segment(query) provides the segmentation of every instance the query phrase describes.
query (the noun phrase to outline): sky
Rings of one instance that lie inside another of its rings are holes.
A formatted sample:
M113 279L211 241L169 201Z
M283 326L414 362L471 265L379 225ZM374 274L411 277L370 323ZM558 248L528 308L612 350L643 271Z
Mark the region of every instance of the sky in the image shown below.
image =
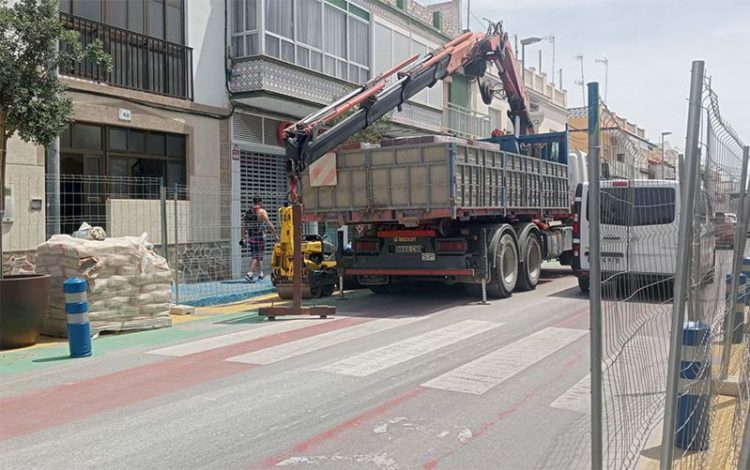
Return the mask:
M691 65L692 60L704 60L707 73L712 79L712 86L719 97L722 116L729 121L745 143L750 145L750 0L471 0L471 25L473 30L483 30L486 25L480 19L502 20L510 37L555 36L557 70L563 68L563 86L568 92L568 106L575 107L583 105L581 87L574 82L581 79L580 63L574 58L578 54L584 54L584 77L586 82L600 81L600 94L604 96L605 68L594 59L606 57L610 61L606 93L609 109L646 129L648 139L658 144L662 131L672 131L672 135L665 139L673 145L684 149ZM543 72L550 74L553 49L548 41L526 46L527 66L537 66L539 48L543 55ZM466 22L466 0L463 0L463 26ZM427 0L423 3L435 3L439 0Z

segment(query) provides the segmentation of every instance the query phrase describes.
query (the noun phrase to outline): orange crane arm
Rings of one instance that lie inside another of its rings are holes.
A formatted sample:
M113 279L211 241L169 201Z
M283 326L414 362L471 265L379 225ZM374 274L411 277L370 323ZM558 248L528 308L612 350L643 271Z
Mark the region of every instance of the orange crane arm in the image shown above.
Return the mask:
M506 97L510 105L509 115L519 134L534 133L534 128L528 113L529 98L520 76L518 64L506 33L502 29L502 23L495 23L490 25L486 33L467 32L443 45L422 58L412 56L375 77L333 103L284 129L288 173L291 187L290 200L297 201L296 185L300 174L305 167L394 109L400 110L403 104L419 92L452 75L462 69L467 78L479 80L485 75L488 62L497 66ZM485 83L479 83L483 99L487 103L495 92ZM330 123L354 109L354 113L329 128ZM387 81L395 76L395 80L389 86Z

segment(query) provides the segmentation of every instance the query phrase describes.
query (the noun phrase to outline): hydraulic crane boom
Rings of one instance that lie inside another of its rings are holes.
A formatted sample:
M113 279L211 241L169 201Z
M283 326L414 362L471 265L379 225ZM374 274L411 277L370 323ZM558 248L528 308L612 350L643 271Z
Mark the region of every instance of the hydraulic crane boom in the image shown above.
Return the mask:
M524 85L520 77L518 64L506 33L499 22L490 25L486 33L467 32L421 58L413 56L394 66L333 103L290 126L284 130L288 172L290 180L290 201L297 202L296 186L301 172L305 167L342 143L354 134L375 122L393 109L401 109L402 105L416 94L462 69L467 78L479 81L485 75L488 62L494 63L498 69L503 86L504 94L510 105L509 116L518 134L534 133L534 129L529 114L529 99ZM480 82L480 89L484 103L489 104L495 92L487 82ZM353 113L331 127L327 127L330 123L353 109ZM395 80L386 87L387 80L395 75Z

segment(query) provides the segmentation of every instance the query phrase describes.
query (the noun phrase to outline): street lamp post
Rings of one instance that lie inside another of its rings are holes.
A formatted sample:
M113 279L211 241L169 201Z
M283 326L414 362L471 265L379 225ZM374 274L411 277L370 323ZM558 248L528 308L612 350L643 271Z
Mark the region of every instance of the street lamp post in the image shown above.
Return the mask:
M555 56L556 52L555 47L555 35L550 35L542 38L538 37L531 37L525 38L521 40L522 64L523 69L522 73L522 77L525 76L525 46L537 43L543 40L550 41L552 45L552 67L551 80L553 87L555 84L555 74L556 70L555 67L556 63L555 62L556 58ZM538 73L541 74L542 72L541 55L540 51L540 61Z
M533 44L540 42L543 38L535 37L529 37L521 39L522 61L522 78L525 79L525 46Z
M673 133L670 131L665 131L661 133L661 162L662 168L664 168L665 162L665 136L671 135Z
M606 57L599 59L595 59L595 62L603 64L605 68L605 76L604 87L605 103L608 103L607 99L608 85L608 59Z

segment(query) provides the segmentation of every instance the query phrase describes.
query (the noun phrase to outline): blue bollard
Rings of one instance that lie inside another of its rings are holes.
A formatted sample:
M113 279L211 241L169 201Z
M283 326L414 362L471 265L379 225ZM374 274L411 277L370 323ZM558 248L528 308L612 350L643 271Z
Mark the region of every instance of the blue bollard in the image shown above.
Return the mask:
M676 446L693 451L706 450L709 446L711 390L711 377L710 326L699 322L686 322L683 329L682 342L682 355L680 366L679 390L676 429Z
M750 256L743 257L743 258L741 269L741 273L745 275L750 280ZM746 285L745 294L745 305L750 307L750 293L747 288L750 287Z
M64 281L63 285L65 296L65 307L67 315L67 331L69 344L70 356L74 358L91 356L92 352L92 347L89 318L88 314L87 291L87 284L85 280L78 278L71 278Z
M726 279L726 290L725 297L727 304L727 313L724 319L724 330L727 332L731 331L732 339L732 344L739 344L743 342L743 335L745 319L745 308L747 301L747 294L746 292L748 276L744 273L740 274L737 296L737 300L733 314L728 313L729 303L729 294L732 288L732 274L727 272ZM732 324L728 323L731 318Z

